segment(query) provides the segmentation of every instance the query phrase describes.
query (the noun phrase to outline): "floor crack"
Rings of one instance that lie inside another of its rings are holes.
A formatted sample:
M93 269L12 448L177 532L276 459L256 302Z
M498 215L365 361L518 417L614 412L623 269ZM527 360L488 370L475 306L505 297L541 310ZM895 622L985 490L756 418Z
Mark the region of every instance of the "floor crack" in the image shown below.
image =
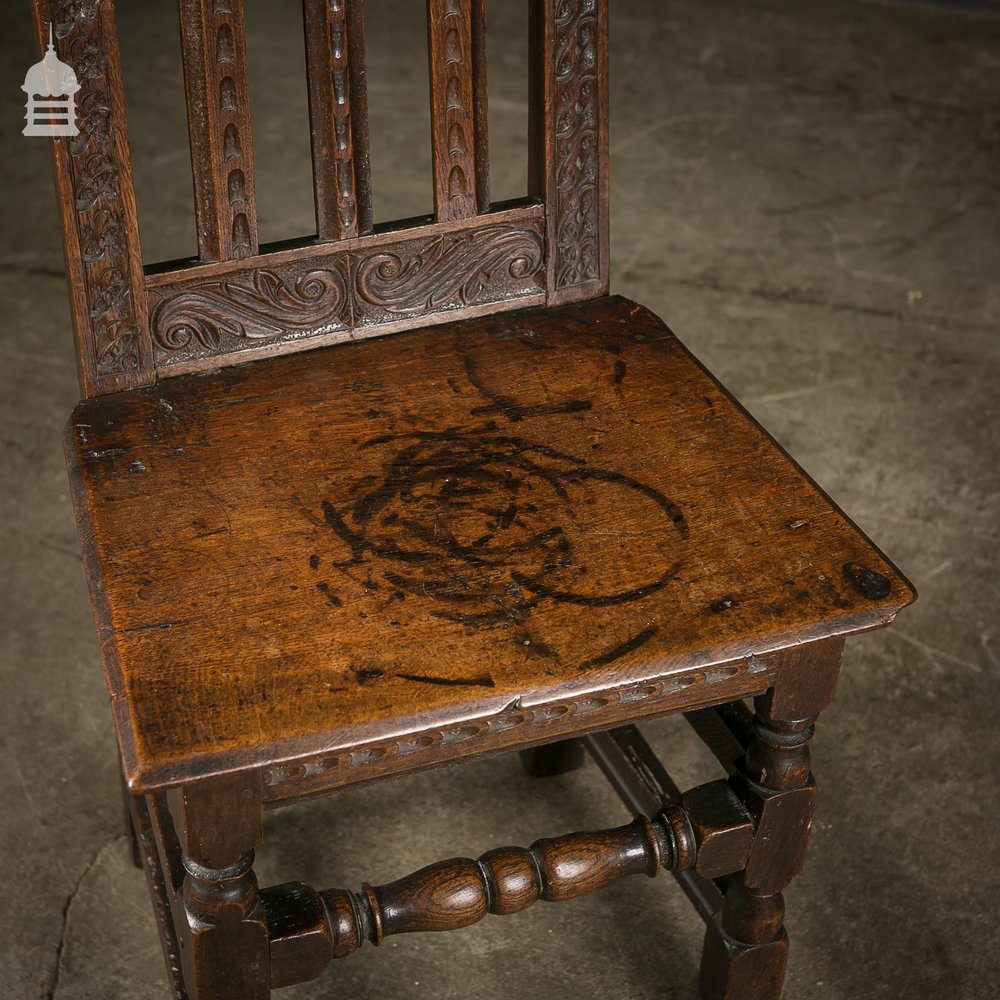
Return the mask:
M70 911L87 877L98 864L111 846L119 843L125 839L123 834L116 834L103 842L94 853L83 869L63 904L60 937L56 948L55 961L48 985L42 995L43 1000L54 1000L58 988L62 970L64 951L69 925Z

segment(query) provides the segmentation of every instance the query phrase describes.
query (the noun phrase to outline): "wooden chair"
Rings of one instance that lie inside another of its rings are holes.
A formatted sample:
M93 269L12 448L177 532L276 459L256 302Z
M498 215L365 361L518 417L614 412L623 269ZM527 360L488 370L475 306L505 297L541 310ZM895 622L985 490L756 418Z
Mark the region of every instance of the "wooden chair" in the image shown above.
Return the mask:
M79 72L78 137L53 140L82 395L64 435L72 490L123 766L130 823L148 880L176 997L249 1000L319 975L327 963L398 932L444 930L588 892L629 874L672 871L707 924L700 988L704 998L778 998L788 954L781 891L802 866L816 792L807 750L817 716L832 703L845 636L885 625L916 596L903 577L648 310L608 293L607 0L531 0L530 191L522 202L493 206L489 198L485 0L428 0L435 217L409 225L374 226L368 152L363 1L304 0L317 233L289 246L258 245L242 0L179 0L197 216L199 259L142 268L112 2L34 1L40 43L54 24L57 52ZM516 748L536 775L573 768L586 748L637 817L625 826L440 862L388 885L318 890L299 882L259 889L252 869L266 807ZM681 795L633 725L637 720L682 711L728 775Z

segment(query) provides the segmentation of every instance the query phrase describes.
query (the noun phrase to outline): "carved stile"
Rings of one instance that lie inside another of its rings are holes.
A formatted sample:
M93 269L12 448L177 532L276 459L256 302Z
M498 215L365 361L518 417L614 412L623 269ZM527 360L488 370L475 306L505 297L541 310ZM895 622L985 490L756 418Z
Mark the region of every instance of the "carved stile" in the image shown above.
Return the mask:
M547 209L547 286L551 305L607 294L609 278L607 0L531 0L531 132L529 178L531 193L545 201Z
M76 70L81 89L76 96L78 136L51 139L63 229L81 388L84 397L150 384L153 380L152 350L147 326L141 252L128 148L127 127L113 4L67 0L35 0L33 11L40 52L44 53L51 24L59 56Z
M246 63L243 0L179 0L182 46L196 206L199 253L203 262L238 259L256 255L258 246L252 142Z
M369 157L366 71L364 25L364 0L303 0L311 135L318 238L322 241L345 239L371 232L373 224L371 177Z
M485 0L428 0L428 10L435 203L436 218L440 221L468 218L489 210Z

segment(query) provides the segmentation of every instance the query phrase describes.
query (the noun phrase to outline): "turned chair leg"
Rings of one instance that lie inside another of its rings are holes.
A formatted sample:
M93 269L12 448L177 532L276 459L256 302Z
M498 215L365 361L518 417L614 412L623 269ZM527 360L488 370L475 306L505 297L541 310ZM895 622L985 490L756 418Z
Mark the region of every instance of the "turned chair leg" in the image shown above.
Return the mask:
M783 924L784 904L781 892L804 865L808 834L815 804L816 787L811 775L808 742L814 732L814 717L791 721L771 719L766 695L755 700L754 738L748 746L742 774L737 778L751 812L757 817L757 828L746 868L726 886L723 906L707 927L700 982L703 1000L779 1000L786 970L789 942Z
M816 801L816 785L810 770L809 744L817 715L831 704L839 670L842 641L834 640L802 655L788 654L784 682L754 700L753 737L733 781L756 821L756 831L746 869L727 883L723 906L707 926L700 981L702 1000L780 1000L790 944L783 925L784 911L782 891L804 867L809 832Z
M525 770L531 777L542 778L555 776L573 771L582 766L586 756L586 751L582 742L576 739L571 739L520 751L521 762Z
M254 850L262 841L262 803L258 778L238 776L219 781L198 783L168 792L170 812L181 848L184 874L182 896L187 925L178 929L182 939L184 977L191 1000L267 1000L270 996L270 973L268 933L253 866Z

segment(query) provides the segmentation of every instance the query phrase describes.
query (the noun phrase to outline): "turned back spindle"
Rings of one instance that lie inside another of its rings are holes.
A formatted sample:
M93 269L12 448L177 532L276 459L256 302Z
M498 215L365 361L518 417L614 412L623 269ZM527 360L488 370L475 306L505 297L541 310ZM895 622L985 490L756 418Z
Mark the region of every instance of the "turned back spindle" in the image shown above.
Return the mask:
M520 306L561 303L606 294L608 275L607 158L607 0L527 0L530 9L529 184L523 200L496 205L490 202L486 0L427 0L434 215L408 224L375 223L369 151L364 0L302 0L317 231L271 248L258 242L253 141L247 68L246 21L254 12L241 0L178 0L197 227L197 254L192 260L142 267L113 1L32 0L39 41L44 47L51 24L60 58L75 67L82 86L77 96L79 136L52 139L82 391L87 397L153 383L163 377Z

